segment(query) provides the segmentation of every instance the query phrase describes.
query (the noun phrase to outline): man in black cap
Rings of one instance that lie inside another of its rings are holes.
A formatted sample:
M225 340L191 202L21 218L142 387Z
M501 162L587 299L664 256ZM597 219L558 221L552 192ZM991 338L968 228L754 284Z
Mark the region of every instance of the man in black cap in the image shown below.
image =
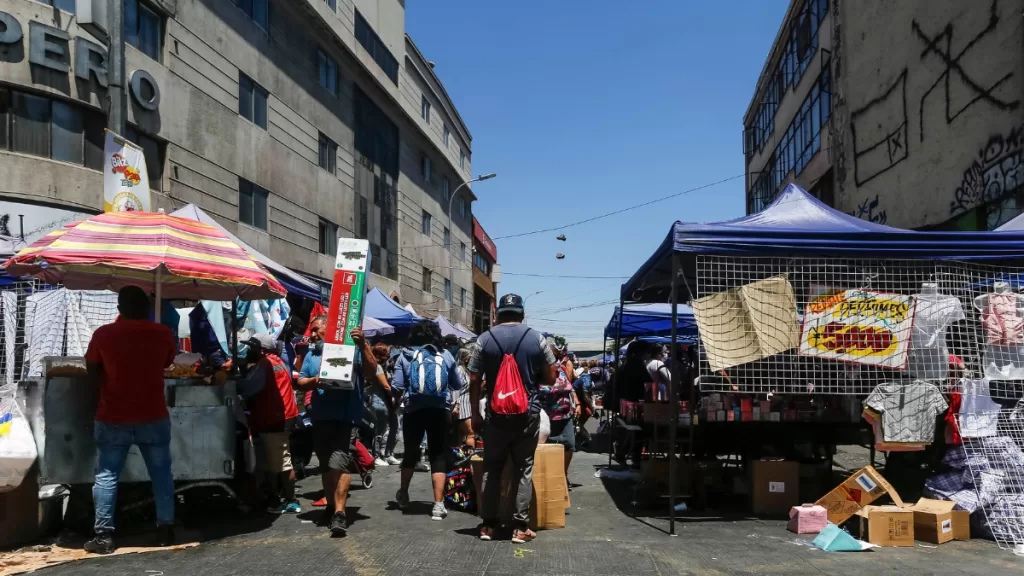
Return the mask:
M481 509L482 524L479 535L482 540L491 540L497 524L502 468L510 456L515 467L514 478L518 483L512 540L515 544L531 540L536 535L528 528L532 489L533 460L538 441L541 405L538 395L540 386L551 386L556 380L556 359L542 334L523 324L525 312L523 299L514 293L500 298L497 310L497 324L480 337L469 362L471 403L474 429L483 430L484 446L484 473ZM487 428L481 428L483 416L480 412L481 383L485 380L488 384Z

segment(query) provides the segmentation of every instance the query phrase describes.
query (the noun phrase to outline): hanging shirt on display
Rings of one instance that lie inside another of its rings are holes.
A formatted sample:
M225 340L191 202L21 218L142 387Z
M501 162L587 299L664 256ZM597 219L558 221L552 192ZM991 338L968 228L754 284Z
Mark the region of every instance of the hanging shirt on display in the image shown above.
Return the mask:
M989 437L997 435L997 427L1001 406L990 398L989 379L973 380L962 380L963 391L960 410L959 429L961 438L968 438Z
M934 441L936 417L947 409L947 403L935 385L925 381L916 380L908 383L886 382L876 387L865 401L865 405L882 415L882 429L885 442L901 442L930 443Z
M950 295L922 293L916 296L916 311L914 320L909 363L910 375L916 379L943 380L948 377L948 351L946 343L947 327L966 318L960 299Z

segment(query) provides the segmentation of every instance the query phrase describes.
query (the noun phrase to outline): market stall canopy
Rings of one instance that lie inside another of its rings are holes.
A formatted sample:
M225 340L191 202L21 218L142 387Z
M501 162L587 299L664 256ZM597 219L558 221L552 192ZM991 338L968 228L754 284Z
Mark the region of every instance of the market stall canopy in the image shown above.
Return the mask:
M611 319L605 330L605 337L614 338L618 335L624 338L628 338L640 336L662 336L671 334L672 316L672 304L655 303L653 304L628 304L623 309L621 334L618 327L619 315L619 307L615 308ZM677 311L677 335L681 342L685 338L692 340L697 336L697 326L692 309L688 306L680 304Z
M410 326L424 319L423 318L407 310L385 294L378 288L373 288L367 294L364 300L364 314L387 323L397 329Z
M1024 214L1020 214L1014 218L995 229L995 231L1024 231Z
M681 254L681 271L692 290L696 288L696 255L709 255L744 257L816 257L987 260L1024 259L1024 231L987 232L913 231L890 227L860 219L829 207L795 184L789 184L765 210L733 220L711 223L674 223L667 236L654 253L621 288L621 297L628 302L665 302L669 297L672 255Z
M387 335L394 333L394 327L382 321L365 314L361 325L367 337L372 338Z
M261 265L216 227L192 220L159 213L121 212L100 214L53 231L19 252L2 266L11 275L36 277L49 284L61 284L70 289L103 289L116 291L125 286L136 285L169 299L199 299L232 300L236 297L246 300L280 298L286 294L285 288Z
M473 333L459 329L456 325L452 324L449 319L442 315L438 315L435 319L435 321L438 325L443 336L454 336L461 339L471 339L475 337Z
M457 329L465 333L470 335L469 338L475 338L477 335L471 330L466 327L460 323L457 323L453 326Z
M402 308L405 310L413 314L418 316L418 314L415 310L411 304L407 304Z
M320 300L320 288L317 283L299 274L280 264L249 246L227 230L208 214L194 204L189 204L171 213L171 215L189 219L215 227L222 232L231 240L237 244L253 258L273 273L290 294L318 301Z

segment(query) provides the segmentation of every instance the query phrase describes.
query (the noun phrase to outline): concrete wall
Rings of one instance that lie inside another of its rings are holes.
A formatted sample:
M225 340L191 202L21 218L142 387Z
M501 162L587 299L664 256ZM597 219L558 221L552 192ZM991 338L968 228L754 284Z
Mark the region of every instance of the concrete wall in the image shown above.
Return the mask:
M834 26L838 38L833 55L836 96L834 107L836 207L863 218L900 227L918 227L938 224L961 216L974 208L1008 196L1024 184L1024 138L1021 102L1024 85L1024 53L1021 0L919 0L911 2L892 0L835 1L833 12L840 11Z

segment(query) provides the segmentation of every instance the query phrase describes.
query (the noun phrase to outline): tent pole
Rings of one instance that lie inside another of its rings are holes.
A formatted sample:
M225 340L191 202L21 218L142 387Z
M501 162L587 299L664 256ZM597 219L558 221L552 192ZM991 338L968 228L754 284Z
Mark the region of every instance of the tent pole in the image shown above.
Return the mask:
M241 374L238 359L238 352L237 331L235 325L238 306L238 297L232 299L230 322L228 324L228 328L230 331L230 339L232 363L232 373Z
M602 419L607 419L607 406L604 405L604 401L607 395L609 385L604 377L606 373L607 365L607 336L606 331L603 334L601 358L601 377L603 380L604 391L602 397L602 406L603 408ZM605 429L608 439L609 456L611 454L611 441L610 426L606 424Z
M673 252L671 270L671 299L672 313L671 336L672 343L671 358L671 373L669 397L671 418L669 425L669 503L670 535L675 537L675 516L676 482L677 473L676 466L676 448L678 421L678 408L677 383L679 379L677 335L678 327L678 292L677 284L678 266L678 255Z
M162 281L161 266L158 265L155 272L155 298L154 317L157 324L161 323L162 305L162 289L161 285Z
M617 402L620 400L618 392L622 388L619 384L619 378L621 378L620 361L621 333L621 328L623 316L624 300L620 290L620 298L617 313L615 342L614 349L614 363L613 367L615 371L613 380L616 392L613 396L613 401ZM608 408L608 429L610 433L614 429L612 425L613 412L617 413L616 407ZM609 435L609 462L608 466L612 467L613 449L611 439L611 435Z

